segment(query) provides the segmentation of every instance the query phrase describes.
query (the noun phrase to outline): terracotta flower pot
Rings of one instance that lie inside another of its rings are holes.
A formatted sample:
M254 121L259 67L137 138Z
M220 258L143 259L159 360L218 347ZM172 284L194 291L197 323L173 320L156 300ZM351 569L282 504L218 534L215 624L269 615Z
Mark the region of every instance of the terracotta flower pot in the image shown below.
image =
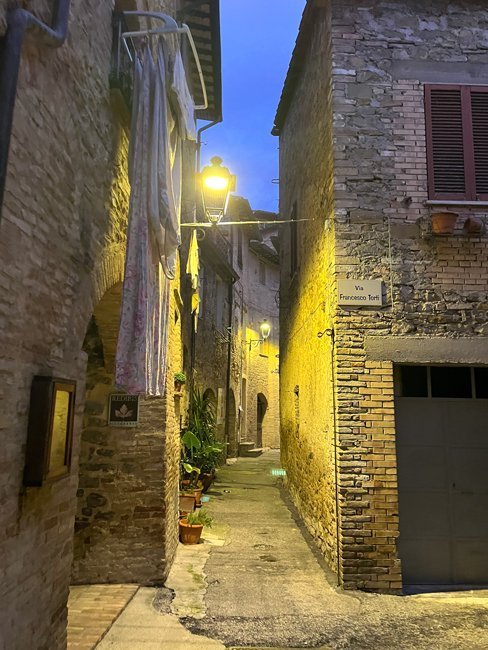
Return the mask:
M193 512L195 508L196 502L195 494L191 493L189 494L179 494L179 512L186 515L189 512Z
M463 229L466 234L481 234L484 230L484 223L482 219L474 217L468 217L464 224Z
M202 503L201 501L202 493L202 488L195 488L194 491L195 499L195 503L196 507L201 507Z
M436 212L431 215L432 229L432 234L452 234L454 231L455 225L459 215L456 213L448 211L444 211L442 212Z
M198 544L200 540L203 528L203 525L199 524L192 525L188 524L187 519L181 519L179 523L180 540L184 545Z

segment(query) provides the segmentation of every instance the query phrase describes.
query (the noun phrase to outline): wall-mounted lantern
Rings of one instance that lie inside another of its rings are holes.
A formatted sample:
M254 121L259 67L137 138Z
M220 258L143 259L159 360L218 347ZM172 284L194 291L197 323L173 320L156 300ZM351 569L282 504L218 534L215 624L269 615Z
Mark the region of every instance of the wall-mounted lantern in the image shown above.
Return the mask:
M265 318L260 324L259 328L260 332L261 338L256 340L249 340L249 347L250 351L254 346L255 347L263 343L269 338L271 330L271 326Z
M76 385L74 381L44 376L35 376L32 381L26 451L26 458L24 472L24 485L41 487L44 483L62 478L70 474Z
M203 168L202 172L198 175L201 187L202 198L205 215L209 222L213 224L218 224L224 216L227 206L230 194L236 188L236 177L230 173L226 167L222 167L222 159L216 156L211 159L211 165Z

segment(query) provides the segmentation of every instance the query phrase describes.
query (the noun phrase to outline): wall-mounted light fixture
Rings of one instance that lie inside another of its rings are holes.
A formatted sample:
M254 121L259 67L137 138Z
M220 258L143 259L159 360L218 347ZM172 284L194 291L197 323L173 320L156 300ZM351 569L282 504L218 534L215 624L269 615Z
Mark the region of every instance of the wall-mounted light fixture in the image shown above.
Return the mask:
M230 173L226 167L222 167L222 159L216 156L211 159L211 165L204 167L202 171L198 176L201 187L202 198L205 215L209 222L213 224L218 224L224 216L227 206L230 194L236 188L236 177Z
M250 351L253 347L256 347L262 343L269 338L271 330L271 326L265 318L259 325L261 338L256 340L249 340L249 347Z

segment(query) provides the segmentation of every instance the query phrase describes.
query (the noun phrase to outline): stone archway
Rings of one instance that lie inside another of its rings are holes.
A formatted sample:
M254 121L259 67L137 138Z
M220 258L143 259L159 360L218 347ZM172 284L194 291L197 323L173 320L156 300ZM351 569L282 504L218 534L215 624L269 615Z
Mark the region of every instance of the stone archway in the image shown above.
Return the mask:
M203 395L203 399L209 401L213 406L215 410L217 407L217 398L215 393L212 388L208 388L204 391Z
M72 580L74 584L129 582L150 584L164 580L171 564L177 544L177 524L178 446L172 439L180 434L174 423L173 401L162 398L139 399L139 421L136 427L110 425L108 421L109 395L120 392L114 384L115 360L122 290L122 284L118 281L105 293L93 312L87 328L83 348L87 356L86 391L79 459L79 481L74 540L74 558Z
M268 407L268 403L267 399L263 393L259 393L257 396L257 409L256 444L260 449L263 445L263 425L266 414Z

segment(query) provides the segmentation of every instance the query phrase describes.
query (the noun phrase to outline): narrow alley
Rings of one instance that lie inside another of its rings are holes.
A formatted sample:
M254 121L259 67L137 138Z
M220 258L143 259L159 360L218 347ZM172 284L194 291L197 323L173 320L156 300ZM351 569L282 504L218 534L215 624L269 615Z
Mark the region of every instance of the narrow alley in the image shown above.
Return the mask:
M486 648L488 617L488 591L478 591L410 596L403 597L342 591L334 586L334 577L323 564L308 534L299 522L282 486L282 479L274 475L279 467L279 452L271 451L256 459L241 459L222 468L206 505L214 518L214 526L205 530L203 542L196 546L179 546L176 559L164 588L140 588L98 645L98 650L183 649L214 650L226 648L320 648L324 650L391 649L481 650Z
M459 0L245 0L0 0L0 589L0 650L294 650L488 650L488 3Z

